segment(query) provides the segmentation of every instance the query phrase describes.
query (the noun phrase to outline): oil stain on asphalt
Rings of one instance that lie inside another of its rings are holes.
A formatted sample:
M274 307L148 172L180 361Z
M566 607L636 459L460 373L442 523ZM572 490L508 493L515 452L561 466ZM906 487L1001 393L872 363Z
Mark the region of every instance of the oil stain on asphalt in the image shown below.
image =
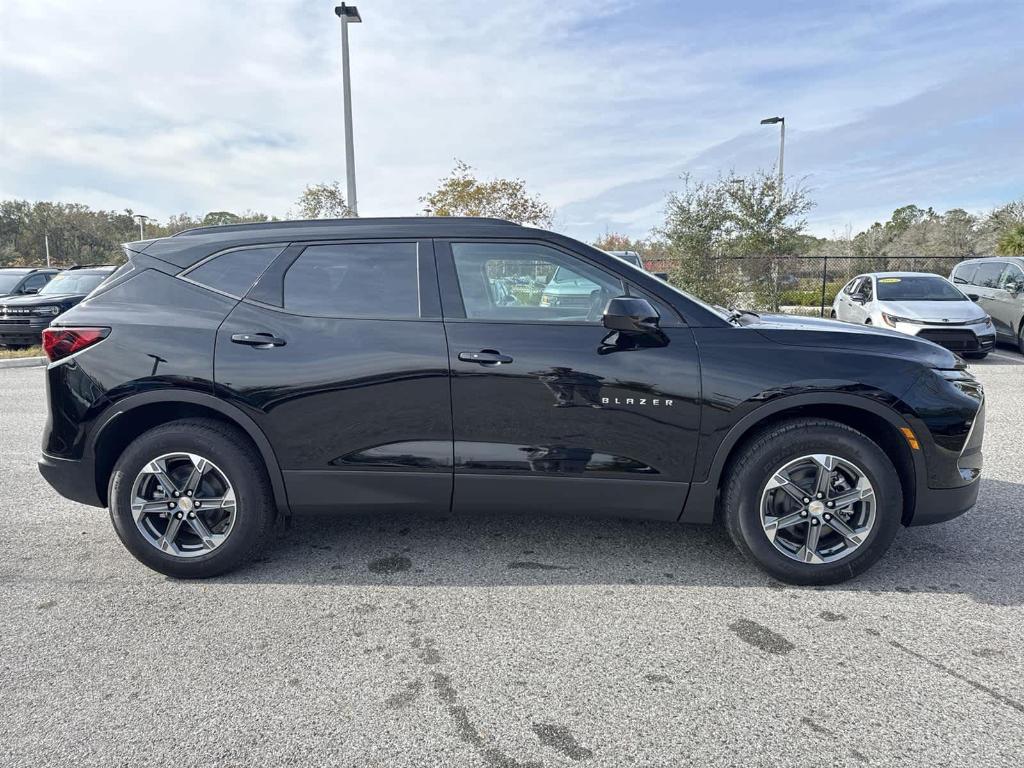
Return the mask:
M748 619L741 618L729 625L729 629L745 642L766 652L778 655L787 654L796 647L783 636L764 626Z
M412 561L408 558L403 556L395 555L372 560L368 564L368 568L371 572L381 574L391 574L409 570L412 565Z

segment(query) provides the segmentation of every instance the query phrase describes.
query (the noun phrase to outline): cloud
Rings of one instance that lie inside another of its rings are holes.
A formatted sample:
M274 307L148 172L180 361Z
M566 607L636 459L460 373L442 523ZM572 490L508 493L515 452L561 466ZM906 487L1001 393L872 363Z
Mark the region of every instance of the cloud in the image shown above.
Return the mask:
M931 1L831 7L818 3L623 3L437 0L429 6L382 0L361 7L366 22L351 29L359 205L363 215L417 214L419 198L462 157L485 175L519 176L556 207L559 228L586 239L609 229L641 234L659 221L664 197L685 170L704 176L773 164L778 132L756 125L760 116L787 115L787 171L809 183L819 203L811 221L817 229L869 222L904 202L983 208L1021 193L1022 84L1017 36L1024 15L1018 2L989 3L982 15L969 3ZM96 206L125 205L157 217L187 211L260 209L283 216L305 184L344 177L338 26L331 0L176 2L6 0L0 33L0 189L30 199L73 199Z

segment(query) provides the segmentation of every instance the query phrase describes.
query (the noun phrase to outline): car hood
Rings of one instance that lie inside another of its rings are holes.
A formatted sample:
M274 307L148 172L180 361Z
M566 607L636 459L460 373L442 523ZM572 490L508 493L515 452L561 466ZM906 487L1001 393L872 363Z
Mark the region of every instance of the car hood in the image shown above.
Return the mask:
M969 301L880 301L876 303L880 310L889 314L908 319L940 323L947 322L963 322L983 318L986 314L976 303Z
M11 306L42 306L65 303L69 301L78 300L85 298L79 294L50 294L46 295L32 294L33 295L19 296L0 299L0 304Z
M763 336L775 342L786 345L846 349L852 351L877 353L912 361L931 368L950 369L959 367L963 364L955 354L932 342L909 335L872 326L856 325L825 319L785 315L774 315L764 314L757 320L745 323L747 327L757 331Z

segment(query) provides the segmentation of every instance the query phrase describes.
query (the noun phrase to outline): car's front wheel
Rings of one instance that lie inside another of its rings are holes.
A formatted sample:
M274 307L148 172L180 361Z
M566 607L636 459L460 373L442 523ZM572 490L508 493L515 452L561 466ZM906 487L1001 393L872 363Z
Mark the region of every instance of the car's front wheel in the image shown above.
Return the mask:
M242 433L233 427L213 420L190 419L172 422L147 431L129 445L118 460L111 477L109 491L110 514L115 529L123 544L137 559L154 570L177 578L206 578L234 569L252 555L265 539L275 519L272 493L261 459Z
M722 498L722 509L729 534L741 552L774 577L793 584L825 584L843 581L862 573L885 553L899 529L903 501L901 485L892 461L872 439L842 423L824 419L794 419L776 424L756 435L731 463Z

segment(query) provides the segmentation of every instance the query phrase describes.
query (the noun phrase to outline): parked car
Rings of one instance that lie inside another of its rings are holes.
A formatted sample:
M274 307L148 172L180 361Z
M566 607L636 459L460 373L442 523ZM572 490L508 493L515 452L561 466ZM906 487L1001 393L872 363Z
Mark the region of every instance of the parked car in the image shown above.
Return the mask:
M635 251L627 250L614 250L606 252L640 268L641 269L645 269L644 264L640 254Z
M1015 344L1024 355L1024 257L999 257L968 260L956 266L949 277L955 285L976 299L978 303L992 318L998 339Z
M718 513L740 550L769 573L790 583L835 583L864 571L885 552L900 526L944 521L970 509L978 494L984 421L983 389L955 354L909 335L823 320L720 311L595 248L560 235L499 220L421 217L254 224L200 229L126 247L131 264L45 330L49 413L39 471L67 498L110 510L115 531L132 554L151 568L176 577L208 577L239 565L273 532L275 520L306 511L448 513L536 511L710 524ZM499 303L489 281L495 275L527 273L533 268L594 286L586 306Z
M40 344L42 332L52 320L80 302L114 270L113 266L71 267L54 276L36 293L14 297L6 297L0 301L0 345L20 347Z
M8 298L38 293L59 270L55 268L14 267L12 268L0 268L0 302Z
M902 272L885 272L861 275L853 279L836 295L830 317L848 322L885 327L934 342L970 358L984 358L995 345L995 329L991 318L965 294L944 277L926 273Z

